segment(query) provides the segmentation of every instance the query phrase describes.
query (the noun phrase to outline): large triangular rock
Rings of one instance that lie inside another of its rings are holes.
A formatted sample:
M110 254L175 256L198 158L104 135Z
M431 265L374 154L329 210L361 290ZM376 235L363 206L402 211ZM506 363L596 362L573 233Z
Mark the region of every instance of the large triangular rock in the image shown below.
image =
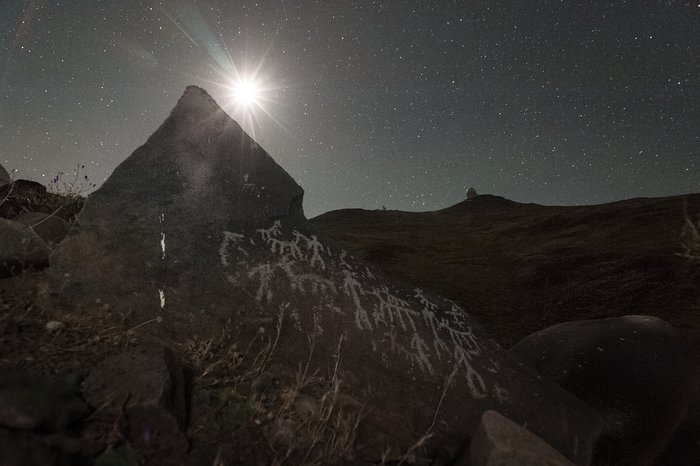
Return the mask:
M214 101L204 90L190 86L164 123L149 139L118 167L101 188L91 194L78 219L76 231L53 256L53 269L66 297L90 296L112 304L115 311L137 321L150 319L157 315L167 315L166 325L173 325L173 311L188 309L187 313L177 313L177 321L186 328L199 323L225 301L231 311L231 302L212 295L212 291L227 293L231 285L222 273L209 274L211 267L219 264L223 231L239 228L243 224L256 225L281 216L303 220L302 201L303 191Z
M4 167L0 164L0 186L11 183L11 177L10 175Z
M436 444L457 448L474 430L484 410L495 409L534 432L578 464L587 464L600 429L600 420L589 407L555 385L513 362L462 308L425 291L397 283L357 261L309 228L302 212L302 189L201 89L189 86L169 117L141 148L137 149L88 200L73 230L52 255L53 288L65 303L94 313L108 308L113 316L180 340L197 335L220 338L226 324L239 342L274 340L275 358L294 372L313 347L310 371L319 368L324 375L334 363L332 356L339 347L346 388L355 398L366 401L374 419L388 420L387 438L409 431L415 440L431 428ZM273 338L281 321L279 338ZM452 374L452 385L443 388Z

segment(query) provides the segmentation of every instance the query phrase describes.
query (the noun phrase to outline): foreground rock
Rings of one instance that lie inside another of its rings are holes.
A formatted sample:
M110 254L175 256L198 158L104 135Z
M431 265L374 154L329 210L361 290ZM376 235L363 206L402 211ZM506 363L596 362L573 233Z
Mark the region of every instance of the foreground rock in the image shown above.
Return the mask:
M71 192L60 194L49 192L45 186L37 182L19 179L6 184L0 183L0 218L14 219L26 213L42 212L71 222L83 206L84 198Z
M454 303L419 289L394 282L356 260L309 228L302 211L302 189L200 89L189 87L165 123L89 198L73 229L51 256L53 289L64 304L89 312L107 308L105 316L173 340L222 338L222 331L241 347L251 346L250 354L260 354L257 370L268 369L294 377L302 363L314 377L342 378L344 391L374 412L363 423L364 437L379 438L395 452L405 451L429 430L434 444L456 452L476 427L483 412L493 407L537 434L578 464L587 464L601 427L599 417L591 408L531 370L519 366L485 334L476 321ZM363 460L379 460L380 450L367 446Z
M22 179L0 186L0 197L3 201L0 205L0 217L5 218L13 218L25 212L39 211L47 205L50 195L45 186L37 182Z
M51 447L43 436L22 431L17 432L7 429L0 428L0 451L2 454L0 457L0 465L5 466L25 466L30 465L53 466L59 466L69 464L82 464L78 462L72 462L73 458L66 454Z
M0 218L0 277L6 277L19 274L26 270L43 268L47 266L49 262L49 255L50 251L48 247L40 237L28 226L22 223L17 222Z
M13 429L30 430L39 429L50 432L58 432L63 430L88 414L88 407L77 395L77 383L73 381L53 380L48 378L25 374L15 374L5 373L0 375L0 425Z
M67 234L70 228L70 224L62 218L55 215L49 214L42 212L28 212L13 218L13 221L25 224L31 227L38 236L45 242L50 245L59 243Z
M509 351L542 374L600 410L605 420L605 429L598 447L598 456L609 464L624 464L645 465L652 464L669 446L678 461L664 464L695 464L700 458L700 418L697 413L700 403L699 378L700 372L696 361L690 358L672 327L662 320L646 316L628 316L619 318L569 322L548 328L527 337Z
M151 346L142 346L129 349L104 361L92 370L84 382L82 390L83 396L93 407L98 408L99 415L108 419L118 417L119 413L104 412L106 407L116 408L123 411L128 424L125 429L129 434L130 443L148 450L160 452L169 451L176 454L181 454L188 450L188 443L182 431L186 426L187 414L183 369L175 355L163 347Z
M482 416L477 432L471 439L469 451L469 462L465 458L460 462L460 466L493 466L506 465L529 466L573 466L573 464L545 442L527 430L495 411L486 411Z

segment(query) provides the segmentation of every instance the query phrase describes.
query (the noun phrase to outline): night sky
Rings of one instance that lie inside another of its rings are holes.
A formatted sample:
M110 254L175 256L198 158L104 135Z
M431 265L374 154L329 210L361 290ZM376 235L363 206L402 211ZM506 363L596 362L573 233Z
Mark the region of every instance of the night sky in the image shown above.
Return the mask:
M305 211L309 217L334 209L349 207L431 210L447 207L464 199L468 187L523 202L563 205L599 203L640 196L661 196L700 191L700 2L631 0L423 1L260 1L0 0L0 163L17 176L48 183L57 173L85 165L80 174L99 184L162 123L188 84L203 86L305 189ZM261 88L262 109L236 107L231 86L237 76L254 76Z

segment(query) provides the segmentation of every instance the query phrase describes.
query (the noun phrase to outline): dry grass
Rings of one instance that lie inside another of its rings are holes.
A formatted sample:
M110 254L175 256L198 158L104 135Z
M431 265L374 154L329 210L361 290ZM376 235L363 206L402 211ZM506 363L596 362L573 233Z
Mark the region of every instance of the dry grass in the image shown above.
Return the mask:
M315 336L310 336L309 341L309 354L306 362L298 367L294 383L281 389L279 393L280 397L272 413L272 421L266 430L269 445L274 454L272 465L281 465L289 461L293 464L318 465L336 464L344 460L351 460L354 456L354 446L358 427L365 414L363 405L343 394L340 373L342 357L342 337L332 357L335 361L332 373L326 378L318 376L318 371L310 371L311 361L316 347ZM309 393L320 393L313 397Z
M444 400L451 385L463 362L462 358L456 361L450 374L445 379L440 397L437 405L433 414L433 418L431 423L424 433L416 441L416 442L397 458L392 460L390 457L391 451L388 449L384 451L379 466L385 466L390 463L397 463L397 466L401 466L405 464L417 464L420 462L427 464L432 464L432 461L425 459L421 459L418 454L421 450L425 450L428 442L434 435L434 429Z
M317 349L315 335L309 336L309 352L305 361L298 366L294 374L277 374L268 369L282 340L286 308L281 306L278 311L274 334L269 335L261 328L247 344L240 345L232 340L233 336L228 325L218 338L201 341L195 338L188 341L183 352L195 369L194 384L195 398L209 406L194 423L189 433L194 436L209 436L210 425L218 423L232 436L257 435L267 447L267 459L271 465L299 464L317 466L339 463L353 458L355 441L359 425L365 414L365 406L344 393L340 372L342 361L342 338L331 356L334 362L332 370L324 377L312 368L312 361ZM221 447L217 452L213 464L222 466L228 463Z
M85 169L85 165L78 164L70 174L66 172L60 171L57 174L51 181L47 187L48 191L70 199L83 198L86 194L97 186L95 183L91 182L88 176L80 173Z

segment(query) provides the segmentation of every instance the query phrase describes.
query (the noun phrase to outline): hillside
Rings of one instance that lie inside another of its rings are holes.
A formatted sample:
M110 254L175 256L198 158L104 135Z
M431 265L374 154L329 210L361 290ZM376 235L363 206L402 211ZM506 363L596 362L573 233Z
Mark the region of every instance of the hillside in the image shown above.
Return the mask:
M311 223L359 257L410 283L431 289L458 302L481 322L498 342L508 347L532 332L556 323L577 319L609 317L630 314L648 314L668 320L678 331L695 353L700 355L700 266L680 256L682 249L679 242L686 215L700 211L700 194L696 194L659 198L639 198L599 205L563 207L522 204L492 195L483 195L439 211L421 213L352 209L333 211L312 219Z

